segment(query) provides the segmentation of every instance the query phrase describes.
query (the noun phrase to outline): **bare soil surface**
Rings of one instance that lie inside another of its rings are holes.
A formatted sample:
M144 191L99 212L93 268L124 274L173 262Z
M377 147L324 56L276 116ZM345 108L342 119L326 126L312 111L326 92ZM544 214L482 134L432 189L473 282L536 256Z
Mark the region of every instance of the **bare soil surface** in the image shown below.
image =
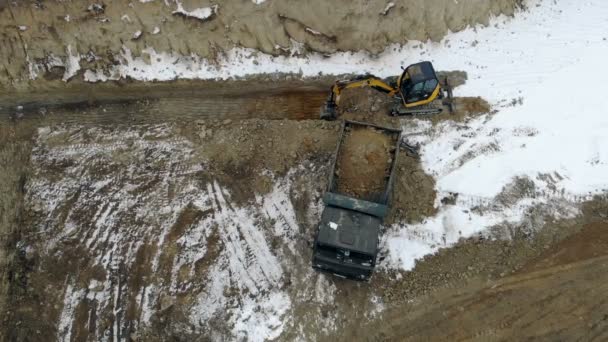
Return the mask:
M258 6L252 1L229 0L218 3L206 0L184 0L179 2L186 11L215 6L215 12L207 19L203 20L174 13L178 8L178 1L94 2L79 0L70 2L69 6L59 1L1 1L0 7L0 89L7 90L15 88L28 90L34 84L63 79L69 69L69 56L82 55L81 68L104 69L118 62L121 54L127 49L135 56L151 57L141 51L146 48L188 56L193 54L212 61L221 59L230 48L237 47L252 48L272 55L291 54L295 47L301 55L311 51L323 53L366 50L376 54L392 43L402 43L412 40L440 40L448 31L457 32L470 25L487 24L490 17L501 14L512 15L522 0L483 0L456 2L449 0L403 0L388 2L384 1L348 0L333 1L313 0L306 2L292 0L282 1L266 1ZM30 62L43 66L37 81L30 81ZM81 71L71 80L82 80L83 76Z
M349 336L367 336L368 341L454 340L493 341L530 339L543 340L576 340L601 341L608 338L608 295L607 276L608 258L606 244L608 233L608 223L604 221L588 224L579 232L550 247L542 254L527 261L521 270L501 279L488 280L483 277L472 278L463 287L450 287L413 301L407 305L388 310L383 318L359 329L339 340L349 341Z
M337 190L341 193L357 198L368 200L379 201L386 190L393 160L397 137L386 134L380 130L372 127L361 127L355 126L346 128L345 135L338 155L336 173Z

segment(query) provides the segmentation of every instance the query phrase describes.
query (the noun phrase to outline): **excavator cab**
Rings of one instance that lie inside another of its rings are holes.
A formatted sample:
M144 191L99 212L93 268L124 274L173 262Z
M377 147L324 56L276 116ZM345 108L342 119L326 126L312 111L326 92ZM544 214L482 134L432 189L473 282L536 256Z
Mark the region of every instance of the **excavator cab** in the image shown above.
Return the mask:
M398 87L404 106L407 108L415 107L427 104L437 98L441 90L440 84L433 67L430 62L421 62L409 66L404 70L398 81Z

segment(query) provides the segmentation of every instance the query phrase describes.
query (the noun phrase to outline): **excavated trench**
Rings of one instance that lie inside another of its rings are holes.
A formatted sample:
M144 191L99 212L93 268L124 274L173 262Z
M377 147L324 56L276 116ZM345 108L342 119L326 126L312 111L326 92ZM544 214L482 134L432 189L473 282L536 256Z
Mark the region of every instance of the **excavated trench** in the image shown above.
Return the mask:
M21 120L46 118L52 121L81 123L154 122L201 119L283 119L298 120L319 118L319 111L326 98L329 87L326 83L311 82L307 83L282 81L261 83L252 81L226 82L193 81L174 84L157 83L148 86L130 85L119 86L104 85L97 89L95 85L84 84L80 89L64 91L54 90L42 93L25 94L17 98L8 95L0 96L0 120L13 119Z

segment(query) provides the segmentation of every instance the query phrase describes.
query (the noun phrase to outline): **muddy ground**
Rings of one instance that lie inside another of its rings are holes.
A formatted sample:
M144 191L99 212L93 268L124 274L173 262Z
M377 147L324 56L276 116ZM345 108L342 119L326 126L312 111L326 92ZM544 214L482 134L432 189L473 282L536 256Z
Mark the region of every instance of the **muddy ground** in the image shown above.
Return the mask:
M457 2L444 0L355 1L266 1L256 6L253 1L235 0L217 2L206 0L185 0L179 2L186 11L207 7L215 9L213 15L204 20L173 13L178 7L178 1L93 2L80 0L67 3L60 1L32 1L0 1L0 82L0 89L9 90L13 88L28 89L34 84L67 78L82 79L82 72L72 76L69 56L85 55L80 61L82 68L103 70L116 63L123 48L131 50L136 57L146 48L152 48L159 52L173 52L184 56L195 55L213 60L221 59L225 52L234 47L247 47L273 55L290 54L296 49L302 54L312 51L324 53L365 50L376 54L392 43L403 43L409 40L439 40L449 31L455 32L476 24L488 24L489 16L503 14L512 15L517 7L522 5L522 0L481 0ZM36 83L30 80L33 64L43 65Z
M35 99L16 116L14 102L1 122L2 184L2 241L7 265L2 284L3 339L8 340L39 340L50 334L58 339L97 340L118 336L138 340L178 340L244 338L243 331L251 331L251 325L281 340L344 340L366 336L371 340L425 340L470 338L480 340L516 339L533 335L549 339L601 338L606 331L606 302L595 299L605 297L604 264L608 200L600 196L584 204L581 216L563 221L545 220L544 227L532 235L517 227L501 227L512 232L509 239L472 238L420 261L412 272L378 270L369 283L357 283L312 272L310 242L314 234L340 123L315 120L327 87L302 83L286 101L280 94L281 82L255 84L263 100L253 95L230 97L239 104L211 117L209 107L200 107L196 92L187 106L162 106L165 101L181 102L187 88L205 91L205 83L184 83L166 93L166 85L107 86L107 91L92 95L105 101L77 101L78 105ZM423 172L416 157L400 152L389 222L418 223L435 213L434 179ZM385 116L390 101L367 89L344 94L342 117L365 120L392 127L403 127L410 119ZM482 99L460 99L459 112L428 118L434 122L448 119L463 120L490 109ZM237 94L243 83L221 86L216 104L226 93ZM249 110L262 101L270 116ZM287 323L267 326L267 317L279 317ZM147 93L149 102L121 100Z

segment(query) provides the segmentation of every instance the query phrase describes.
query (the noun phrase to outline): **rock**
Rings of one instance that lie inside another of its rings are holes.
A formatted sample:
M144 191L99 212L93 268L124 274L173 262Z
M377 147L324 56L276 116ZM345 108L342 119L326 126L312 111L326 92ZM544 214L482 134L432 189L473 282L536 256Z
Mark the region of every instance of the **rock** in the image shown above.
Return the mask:
M225 119L222 123L225 125L229 125L232 121L231 119Z

